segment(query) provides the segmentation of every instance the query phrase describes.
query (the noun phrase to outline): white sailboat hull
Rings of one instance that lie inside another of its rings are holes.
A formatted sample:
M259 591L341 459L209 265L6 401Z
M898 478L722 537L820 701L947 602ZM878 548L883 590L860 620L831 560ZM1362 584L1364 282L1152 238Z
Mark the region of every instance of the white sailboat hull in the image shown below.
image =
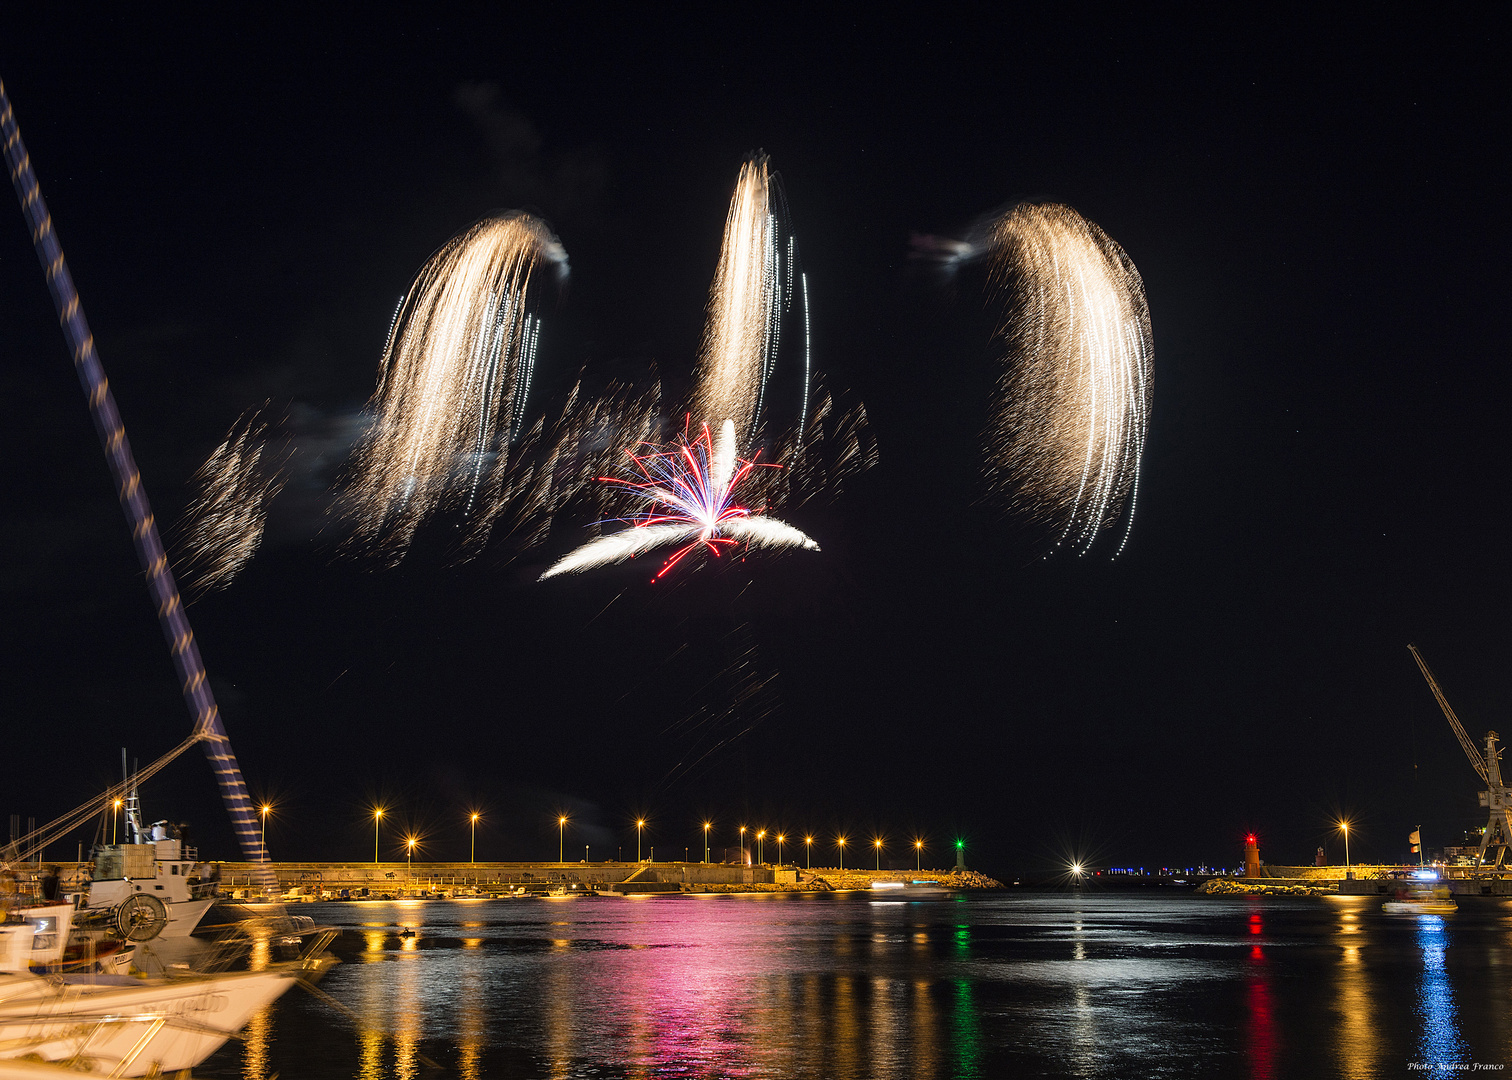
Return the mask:
M88 1074L133 1077L191 1069L213 1054L259 1010L272 1003L293 985L294 972L263 971L154 983L122 980L122 984L72 981L61 986L46 980L22 976L0 977L0 1059L28 1056L48 1062L68 1061L74 1069Z

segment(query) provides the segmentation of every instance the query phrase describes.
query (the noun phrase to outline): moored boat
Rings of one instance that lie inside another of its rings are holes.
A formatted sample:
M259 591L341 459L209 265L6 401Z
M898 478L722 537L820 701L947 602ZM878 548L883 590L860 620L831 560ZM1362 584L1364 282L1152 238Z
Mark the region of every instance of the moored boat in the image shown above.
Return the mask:
M1394 914L1452 914L1459 909L1447 885L1433 887L1423 884L1417 884L1407 888L1399 889L1392 898L1382 903L1383 912Z
M201 1063L241 1029L255 1013L273 1002L292 986L296 971L280 969L157 980L94 973L38 977L32 969L54 970L63 961L72 929L73 907L65 904L18 909L0 929L0 1060L24 1058L34 1062L66 1063L76 1073L130 1077L157 1075L189 1069Z

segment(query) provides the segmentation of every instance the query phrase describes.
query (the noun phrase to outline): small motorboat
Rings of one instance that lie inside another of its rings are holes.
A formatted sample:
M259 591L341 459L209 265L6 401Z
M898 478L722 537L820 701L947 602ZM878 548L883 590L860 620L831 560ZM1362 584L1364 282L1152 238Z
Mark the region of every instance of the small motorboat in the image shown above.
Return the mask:
M943 898L950 891L938 881L923 879L921 880L878 880L871 883L870 889L873 900L894 901L902 902Z
M1448 887L1441 884L1433 888L1423 883L1396 891L1394 896L1383 903L1383 912L1394 914L1426 914L1439 915L1456 913L1458 907Z

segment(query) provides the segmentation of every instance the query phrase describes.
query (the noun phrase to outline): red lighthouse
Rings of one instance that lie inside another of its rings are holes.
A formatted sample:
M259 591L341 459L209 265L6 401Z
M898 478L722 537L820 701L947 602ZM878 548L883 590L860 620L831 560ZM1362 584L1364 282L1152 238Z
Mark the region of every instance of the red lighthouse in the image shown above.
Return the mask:
M1244 876L1248 878L1256 878L1260 876L1260 861L1257 837L1251 833L1246 836L1244 852Z

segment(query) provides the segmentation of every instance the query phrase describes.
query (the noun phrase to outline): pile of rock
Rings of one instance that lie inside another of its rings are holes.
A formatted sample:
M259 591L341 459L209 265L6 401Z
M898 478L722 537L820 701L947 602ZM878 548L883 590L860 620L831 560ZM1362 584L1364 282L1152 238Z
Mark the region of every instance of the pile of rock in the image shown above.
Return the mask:
M1003 884L997 880L975 871L966 870L953 872L943 876L942 880L953 888L974 889L999 889L1004 888Z
M1004 887L1000 882L976 871L934 871L912 872L884 871L846 870L813 871L818 880L825 881L835 890L869 890L874 882L881 881L900 882L926 882L952 889L968 890L975 889L1000 889Z

